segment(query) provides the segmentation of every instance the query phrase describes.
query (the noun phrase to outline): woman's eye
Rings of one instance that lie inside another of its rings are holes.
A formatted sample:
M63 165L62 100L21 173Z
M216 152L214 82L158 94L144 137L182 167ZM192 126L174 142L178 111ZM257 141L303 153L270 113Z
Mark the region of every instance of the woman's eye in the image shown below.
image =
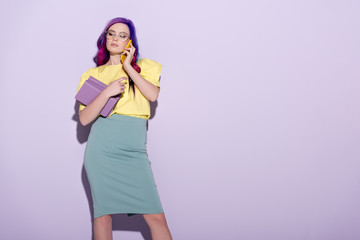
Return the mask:
M121 38L126 38L128 36L124 35L120 35Z

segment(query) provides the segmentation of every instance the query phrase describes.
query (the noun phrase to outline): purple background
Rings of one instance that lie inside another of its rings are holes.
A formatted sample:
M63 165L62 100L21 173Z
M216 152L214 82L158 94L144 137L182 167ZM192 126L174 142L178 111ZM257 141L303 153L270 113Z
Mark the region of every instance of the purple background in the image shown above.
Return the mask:
M155 60L163 64L161 83L162 89L156 106L155 117L149 121L148 142L149 157L167 220L174 239L315 240L360 240L360 173L360 95L359 69L360 57L360 1L315 1L186 1L181 2L159 1L25 1L0 2L1 41L0 124L1 239L91 239L91 203L89 188L83 166L83 157L88 129L80 126L75 115L77 108L74 98L81 74L94 65L92 58L96 52L96 41L109 19L121 16L131 18L137 28L141 57ZM148 230L141 216L128 217L121 215L114 217L114 239L150 239Z

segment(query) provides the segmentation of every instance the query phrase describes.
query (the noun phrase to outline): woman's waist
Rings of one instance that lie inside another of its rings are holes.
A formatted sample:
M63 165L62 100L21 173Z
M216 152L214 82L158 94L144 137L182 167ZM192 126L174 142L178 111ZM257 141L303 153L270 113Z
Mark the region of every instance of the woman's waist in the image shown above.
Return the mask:
M92 126L91 132L94 137L101 140L104 144L112 144L117 145L128 146L132 148L138 148L143 149L145 146L147 138L146 119L123 115L118 114L114 114L109 117L99 117Z

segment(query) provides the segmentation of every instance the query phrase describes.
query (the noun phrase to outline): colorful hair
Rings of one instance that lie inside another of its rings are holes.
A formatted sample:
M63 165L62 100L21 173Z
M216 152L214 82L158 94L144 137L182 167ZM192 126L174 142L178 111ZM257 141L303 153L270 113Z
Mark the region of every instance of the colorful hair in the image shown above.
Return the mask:
M131 65L139 74L141 70L140 68L136 63L138 59L139 53L139 48L137 40L135 27L132 21L128 19L119 17L111 20L109 22L106 26L104 30L98 39L97 42L98 51L96 55L93 59L97 66L101 66L105 64L109 61L110 57L110 54L106 47L106 32L113 24L118 23L122 23L127 25L130 31L130 39L132 40L132 44L135 48L136 49L132 60ZM134 85L133 81L129 78L129 87L132 86L134 91Z

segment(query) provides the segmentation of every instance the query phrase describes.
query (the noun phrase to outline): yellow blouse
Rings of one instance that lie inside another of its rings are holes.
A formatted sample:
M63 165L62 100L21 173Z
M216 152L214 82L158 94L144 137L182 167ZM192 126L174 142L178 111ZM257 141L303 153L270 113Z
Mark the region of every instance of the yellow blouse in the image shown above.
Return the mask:
M121 96L119 100L110 114L109 117L113 114L118 114L132 116L141 118L145 119L149 119L150 115L150 107L149 100L144 97L140 91L135 84L135 96L132 89L128 87L129 85L127 82L126 86L125 91ZM90 76L90 75L107 85L112 81L117 79L121 77L128 77L128 76L122 67L122 63L118 65L104 65L97 67L92 68L83 73L80 80L77 91L78 92L84 83ZM160 86L159 82L162 65L154 60L148 59L138 59L137 64L141 69L140 75L145 79L156 86L158 86L160 92ZM80 103L79 112L85 108L85 105L81 104Z

